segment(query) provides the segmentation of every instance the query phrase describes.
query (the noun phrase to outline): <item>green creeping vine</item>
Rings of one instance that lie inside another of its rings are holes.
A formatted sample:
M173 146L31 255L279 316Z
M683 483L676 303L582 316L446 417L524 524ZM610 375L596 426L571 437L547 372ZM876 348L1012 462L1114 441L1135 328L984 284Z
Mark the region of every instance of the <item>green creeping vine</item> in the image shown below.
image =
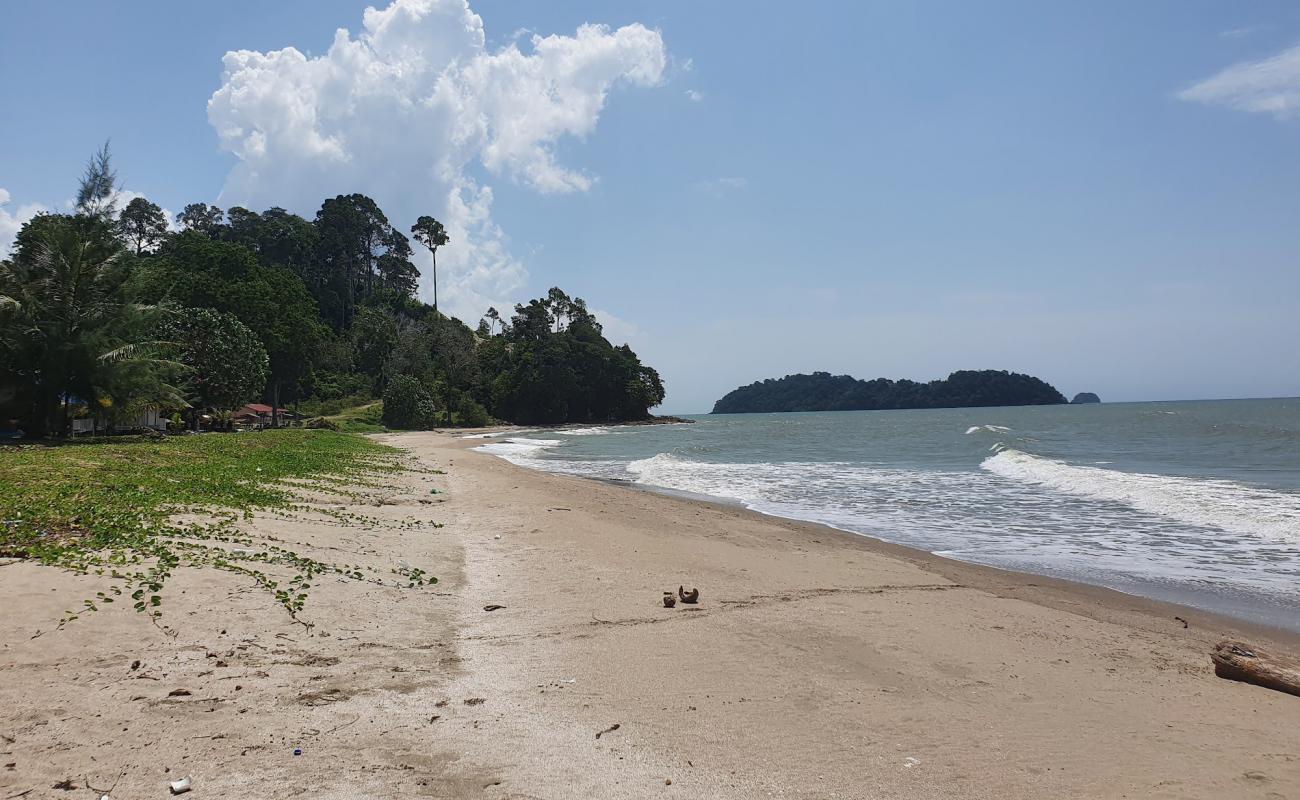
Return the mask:
M256 541L237 528L258 509L292 519L303 513L324 514L337 524L410 529L442 525L415 521L392 521L297 503L294 491L308 490L357 500L356 486L382 487L383 476L410 469L427 470L401 463L399 451L357 436L327 431L293 429L251 433L172 437L164 440L118 439L54 446L0 447L0 557L24 558L79 573L110 577L115 583L66 613L61 625L127 595L136 611L160 618L163 588L178 566L209 567L245 575L277 601L294 620L303 608L316 575L333 574L353 580L415 588L438 581L416 567L393 570L401 580L384 581L374 567L323 563L277 545ZM174 520L181 513L201 514L212 521L186 524Z

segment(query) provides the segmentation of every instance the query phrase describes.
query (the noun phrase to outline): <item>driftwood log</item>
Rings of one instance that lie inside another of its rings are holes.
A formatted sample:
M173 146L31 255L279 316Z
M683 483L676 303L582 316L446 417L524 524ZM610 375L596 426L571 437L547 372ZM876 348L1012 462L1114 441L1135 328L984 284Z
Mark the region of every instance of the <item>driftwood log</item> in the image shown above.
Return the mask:
M1217 644L1211 655L1216 675L1222 678L1249 683L1290 694L1300 696L1300 659L1269 653L1257 647L1237 641L1226 640Z

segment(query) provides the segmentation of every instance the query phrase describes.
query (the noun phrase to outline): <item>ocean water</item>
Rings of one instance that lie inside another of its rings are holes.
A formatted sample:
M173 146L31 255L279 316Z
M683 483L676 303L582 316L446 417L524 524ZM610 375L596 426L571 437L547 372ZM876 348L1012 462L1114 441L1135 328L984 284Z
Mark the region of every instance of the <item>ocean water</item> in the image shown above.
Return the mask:
M817 522L966 561L1061 577L1194 606L1300 631L1300 399L964 409L697 416L695 424L541 430L487 438L479 449L531 468L634 483L645 488L707 496L778 516Z

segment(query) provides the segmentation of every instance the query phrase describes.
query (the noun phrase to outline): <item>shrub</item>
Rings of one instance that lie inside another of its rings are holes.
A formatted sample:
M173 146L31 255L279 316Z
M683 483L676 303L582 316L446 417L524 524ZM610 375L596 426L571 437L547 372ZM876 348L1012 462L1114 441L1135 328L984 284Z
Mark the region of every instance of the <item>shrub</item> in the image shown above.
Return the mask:
M399 375L390 380L383 396L383 423L390 428L424 430L432 428L435 423L435 406L428 392L422 384L414 378L406 375Z

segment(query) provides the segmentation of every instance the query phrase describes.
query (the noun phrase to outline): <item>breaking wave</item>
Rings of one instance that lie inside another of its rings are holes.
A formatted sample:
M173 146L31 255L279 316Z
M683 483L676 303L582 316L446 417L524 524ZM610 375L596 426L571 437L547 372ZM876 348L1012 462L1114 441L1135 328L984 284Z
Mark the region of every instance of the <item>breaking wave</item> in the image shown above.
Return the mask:
M1300 543L1300 495L1248 486L1230 481L1123 472L1091 466L1077 466L1060 461L1036 456L1011 448L1005 448L983 461L981 467L999 476L1084 498L1125 504L1135 509L1193 525L1214 527L1240 534L1254 535L1276 542L1290 544Z

